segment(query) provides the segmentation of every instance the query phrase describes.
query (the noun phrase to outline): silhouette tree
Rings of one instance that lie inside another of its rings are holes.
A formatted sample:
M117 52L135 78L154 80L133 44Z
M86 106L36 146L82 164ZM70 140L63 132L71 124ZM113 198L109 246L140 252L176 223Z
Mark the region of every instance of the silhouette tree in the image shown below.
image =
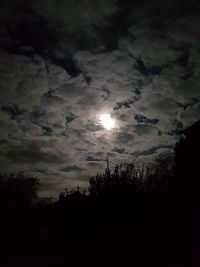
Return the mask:
M173 192L174 190L175 176L175 156L173 152L164 152L162 153L161 153L155 157L153 163L152 163L147 167L148 171L148 178L146 182L146 190L148 191L152 191L152 193L162 196L164 194L168 194Z
M180 222L187 230L190 234L194 238L200 237L200 232L199 228L200 220L200 182L200 159L199 155L200 151L200 121L197 122L185 130L183 131L183 135L180 141L176 144L175 151L176 158L175 156L176 186L176 191Z
M189 196L186 198L193 200L199 200L200 186L200 159L199 155L200 151L200 120L194 124L185 130L184 129L183 135L179 143L176 145L175 150L176 158L175 156L176 168L177 185L177 189L183 196Z
M104 173L98 174L94 177L91 177L90 180L89 192L91 196L115 196L119 197L120 195L124 195L136 193L143 190L144 181L147 179L146 175L148 174L144 166L140 167L140 166L134 163L122 163L115 166L113 171L111 170L108 163Z
M31 207L34 201L37 197L37 190L39 186L39 181L40 180L35 177L30 175L26 175L22 172L15 174L0 175L0 205L5 207L14 208L26 208Z

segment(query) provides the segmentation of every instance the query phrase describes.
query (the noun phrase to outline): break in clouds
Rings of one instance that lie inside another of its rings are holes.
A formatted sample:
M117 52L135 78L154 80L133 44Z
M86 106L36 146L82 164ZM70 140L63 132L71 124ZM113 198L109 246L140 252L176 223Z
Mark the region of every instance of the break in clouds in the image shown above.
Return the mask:
M41 180L43 194L54 194L66 187L73 187L78 184L82 187L86 187L90 176L104 169L106 156L115 163L136 159L145 161L160 152L172 150L182 131L200 118L200 32L197 26L200 22L198 2L184 1L180 8L180 1L172 1L167 4L161 1L143 4L123 4L123 1L74 1L67 1L61 4L56 0L36 2L30 5L21 0L17 3L11 2L1 3L0 36L1 40L0 61L0 166L1 172L19 171L23 170L38 176ZM116 127L111 131L106 130L99 122L99 116L104 113L109 113L116 123Z

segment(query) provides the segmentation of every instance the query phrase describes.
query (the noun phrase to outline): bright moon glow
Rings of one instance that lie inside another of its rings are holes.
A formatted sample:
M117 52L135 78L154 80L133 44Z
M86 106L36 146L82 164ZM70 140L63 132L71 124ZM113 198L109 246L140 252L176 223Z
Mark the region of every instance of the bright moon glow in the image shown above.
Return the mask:
M101 115L100 116L100 122L104 128L106 128L108 130L112 130L115 126L115 121L111 118L109 114L103 114Z

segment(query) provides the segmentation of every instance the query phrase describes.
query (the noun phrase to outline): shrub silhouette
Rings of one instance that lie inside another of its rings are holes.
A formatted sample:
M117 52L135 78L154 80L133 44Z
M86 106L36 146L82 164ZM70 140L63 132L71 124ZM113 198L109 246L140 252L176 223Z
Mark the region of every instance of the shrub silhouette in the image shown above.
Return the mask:
M95 197L104 196L116 196L116 197L122 194L127 194L139 192L143 188L143 184L145 176L145 168L136 166L136 164L132 163L122 163L118 165L115 166L113 172L112 172L110 168L107 160L107 166L103 174L98 174L94 177L91 177L90 180L89 192L91 196Z
M166 191L167 192L170 190L173 183L174 177L174 157L172 153L162 153L155 158L154 162L148 165L133 163L122 163L115 166L112 172L110 168L107 160L107 166L104 173L98 174L94 177L90 177L90 182L89 191L91 196L97 196L114 195L118 196L121 194L125 195L130 194L144 194L144 192L158 192L162 193Z
M150 169L149 174L146 180L146 191L156 195L159 195L164 197L164 195L174 193L175 185L174 187L175 179L175 158L174 153L170 152L163 152L165 153L161 153L155 157L153 163L149 164L151 165L147 167L147 169L149 168Z
M176 145L175 149L176 159L175 157L176 168L177 186L177 190L184 196L188 195L188 200L190 199L199 198L200 186L200 168L199 170L200 163L200 159L199 155L200 151L200 121L198 121L183 132L183 136L178 144Z
M39 186L39 181L37 178L30 175L25 175L22 171L21 173L15 174L0 175L0 206L2 206L8 208L27 208L32 206L34 200L36 199L37 195L37 190Z

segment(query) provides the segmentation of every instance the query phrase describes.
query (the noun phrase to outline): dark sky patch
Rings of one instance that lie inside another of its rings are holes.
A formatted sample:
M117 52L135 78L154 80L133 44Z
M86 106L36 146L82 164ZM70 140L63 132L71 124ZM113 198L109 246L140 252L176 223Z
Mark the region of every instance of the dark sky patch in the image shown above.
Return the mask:
M38 107L35 107L30 113L30 120L32 123L39 124L45 121L46 121L46 112L45 110Z
M67 57L63 57L59 58L54 56L50 57L51 62L57 65L66 70L71 77L75 77L79 76L82 72L81 71L77 65L76 61L74 60L72 55L68 55Z
M67 172L65 173L70 172L79 172L84 170L85 169L78 167L80 166L73 165L69 165L71 166L68 166L64 168L61 169L62 172Z
M125 153L125 149L123 148L119 148L115 147L112 151L117 153L120 154L124 154Z
M117 110L122 108L126 108L124 109L129 108L130 108L133 103L133 100L127 100L129 101L125 101L116 103L116 104L113 108L113 110Z
M166 65L157 66L155 65L149 66L147 67L141 59L137 59L136 61L137 63L136 68L141 74L146 76L147 75L157 75L161 74L162 70L170 66L166 64Z
M154 125L158 124L159 120L157 119L149 119L146 117L140 114L136 114L134 118L135 119L137 123L141 123L154 124Z
M200 99L193 97L191 97L190 100L190 102L186 103L176 102L177 105L181 108L185 110L186 110L190 107L200 102Z
M92 161L96 162L101 161L105 161L105 159L95 158L91 157L93 156L88 156L86 159L86 161L94 162Z
M10 116L11 119L15 119L23 115L26 111L25 109L21 109L18 105L14 104L13 105L7 106L2 106L1 110L4 112L7 112Z
M53 134L53 130L49 127L42 126L42 128L43 134L41 135L46 136L52 136Z
M142 79L136 79L132 82L133 86L133 92L138 96L142 95L141 94L142 87L143 81Z
M120 8L109 20L107 25L105 27L98 30L97 28L97 31L99 31L99 35L100 41L103 45L105 47L105 51L112 51L117 49L118 47L118 45L119 39L127 34L129 26L129 23L127 15L127 10L123 9L125 8Z
M45 93L44 94L43 96L49 98L54 98L55 97L54 92L54 90L50 89Z
M77 118L77 115L76 117L73 113L69 113L65 115L65 122L66 120L65 124L67 127L69 123L73 121L73 120Z
M187 67L189 63L190 54L190 50L189 49L185 49L182 53L182 54L178 59L178 63L179 63L181 67Z
M174 122L173 120L173 125L174 125L170 132L167 133L170 135L179 136L183 133L184 127L183 123L181 121L177 120L175 120Z
M24 10L18 9L16 11L15 18L16 20L14 24L10 25L10 24L6 25L6 29L8 38L11 39L9 43L4 42L3 47L14 53L18 54L22 54L23 50L25 55L27 55L26 51L21 48L24 47L32 47L37 54L44 55L45 51L55 44L57 40L56 32L45 22L43 18L34 12L33 10L29 9ZM30 51L28 54L31 54Z

